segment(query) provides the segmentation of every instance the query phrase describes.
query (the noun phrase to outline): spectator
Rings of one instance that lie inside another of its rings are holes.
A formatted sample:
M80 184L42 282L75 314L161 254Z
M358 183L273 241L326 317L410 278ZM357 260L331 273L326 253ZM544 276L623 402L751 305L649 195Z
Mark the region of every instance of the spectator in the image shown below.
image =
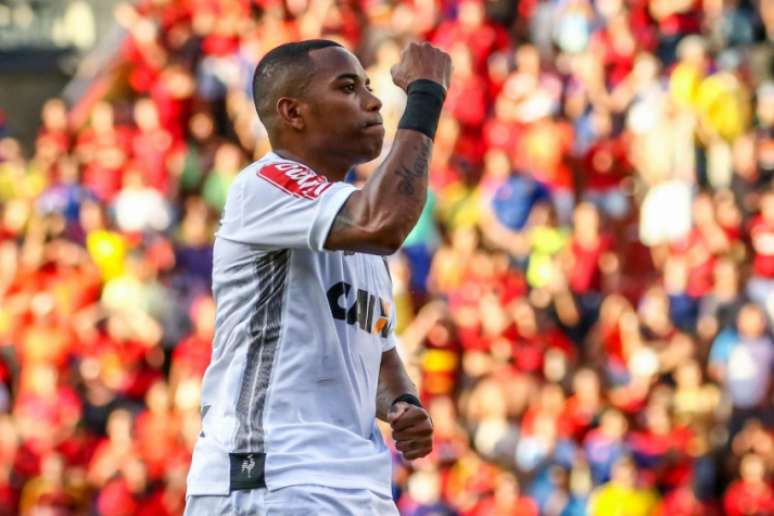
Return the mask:
M210 172L202 188L202 196L209 206L220 213L225 203L226 193L233 179L239 171L242 165L242 157L240 149L232 144L224 143L219 147L215 153L213 168Z
M730 516L749 514L765 514L774 511L774 493L769 485L765 480L766 464L760 456L753 454L748 454L743 457L740 468L740 479L730 486L724 498L724 510Z
M537 504L530 497L520 496L518 482L515 476L503 472L498 478L494 493L491 497L486 498L477 504L475 508L470 512L471 516L492 516L496 515L509 516L535 516L539 514Z
M120 188L122 181L123 168L130 156L130 147L131 133L130 129L122 125L116 126L113 106L106 102L99 102L92 110L90 127L82 130L77 139L75 151L84 168L83 172L82 183L87 188L102 201L110 201Z
M199 392L215 325L211 292L212 240L230 183L244 165L266 153L270 145L250 99L251 70L266 51L291 39L332 37L361 57L383 106L387 153L405 101L389 72L406 40L430 40L450 51L456 70L435 139L429 174L430 196L416 229L388 264L394 281L399 346L435 423L435 452L422 462L395 464L393 493L404 514L764 514L772 512L770 482L772 449L772 235L774 224L774 91L769 63L774 17L772 1L505 1L335 3L327 0L264 2L146 0L118 5L114 16L127 35L104 77L73 107L54 97L41 107L41 129L31 142L14 139L13 120L0 119L0 515L38 512L176 515L183 511L186 471L200 425ZM360 186L377 161L353 169L348 179Z
M447 504L440 499L440 480L436 471L431 470L413 474L409 481L408 488L408 496L403 497L400 506L401 513L413 516L422 516L432 514L437 514L445 516L451 516L455 513Z
M772 279L774 278L774 251L768 247L769 238L772 234L772 228L774 228L774 192L769 191L762 196L760 202L760 214L751 221L750 228L750 234L754 257L753 265L754 275L748 284L747 292L751 299L760 305L772 321L774 314L770 297L774 291Z
M614 409L609 409L602 414L600 425L597 429L591 431L585 439L584 445L589 462L590 471L595 485L605 484L610 480L613 466L623 457L627 455L628 447L624 441L628 425L623 415Z
M22 492L19 508L21 514L32 514L49 511L55 512L69 512L75 509L77 505L77 498L79 494L72 486L68 486L64 473L65 464L63 458L53 453L43 459L41 467L41 475L29 481Z
M131 139L132 157L137 163L148 185L165 194L169 186L168 165L167 161L175 143L171 133L162 127L157 106L148 98L137 101L134 108L134 119L137 129Z
M624 456L613 467L611 480L604 484L593 493L589 505L589 514L593 516L622 512L628 515L645 515L656 514L660 501L658 495L654 491L637 485L637 470L632 460Z
M734 409L730 422L730 435L735 435L742 427L745 421L751 417L756 417L768 422L772 416L771 409L767 402L772 366L774 359L774 344L766 331L767 324L763 313L754 305L748 304L741 309L738 318L738 341L731 347L725 372L729 393Z
M143 175L139 169L130 165L123 178L123 188L116 197L114 203L114 209L117 226L123 231L129 233L151 230L162 232L167 228L170 222L170 210L167 206L165 200L157 190L145 186Z

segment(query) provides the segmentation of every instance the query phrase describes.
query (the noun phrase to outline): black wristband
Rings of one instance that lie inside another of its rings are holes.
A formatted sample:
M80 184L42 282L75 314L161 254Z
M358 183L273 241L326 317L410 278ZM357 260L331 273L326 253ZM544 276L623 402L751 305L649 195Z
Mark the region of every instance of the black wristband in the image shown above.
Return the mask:
M406 393L399 396L392 402L391 406L398 402L405 402L418 407L424 408L420 400L415 396L409 393Z
M418 79L409 84L407 90L408 95L406 108L398 126L399 129L410 129L418 131L433 139L436 131L446 93L442 85L433 81L425 79Z

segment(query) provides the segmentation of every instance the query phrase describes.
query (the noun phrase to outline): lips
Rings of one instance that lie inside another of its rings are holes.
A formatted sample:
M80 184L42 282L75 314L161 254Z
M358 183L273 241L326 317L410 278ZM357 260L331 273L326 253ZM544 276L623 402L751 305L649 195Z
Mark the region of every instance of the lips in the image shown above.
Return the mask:
M383 124L382 120L381 119L379 120L371 121L366 123L365 125L365 129L366 128L377 126L382 126Z

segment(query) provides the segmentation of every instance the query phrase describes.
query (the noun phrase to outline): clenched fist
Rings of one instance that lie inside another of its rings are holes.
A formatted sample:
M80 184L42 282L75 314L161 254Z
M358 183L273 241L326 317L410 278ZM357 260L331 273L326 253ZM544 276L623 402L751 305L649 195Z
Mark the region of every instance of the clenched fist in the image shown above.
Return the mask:
M425 42L423 43L411 43L402 51L400 62L391 68L391 73L395 84L406 91L409 84L418 79L427 79L440 84L448 91L452 70L451 58L447 53Z
M433 429L430 417L426 410L400 400L392 406L388 414L388 421L392 429L392 435L398 449L406 460L412 460L423 457L432 451L432 439Z

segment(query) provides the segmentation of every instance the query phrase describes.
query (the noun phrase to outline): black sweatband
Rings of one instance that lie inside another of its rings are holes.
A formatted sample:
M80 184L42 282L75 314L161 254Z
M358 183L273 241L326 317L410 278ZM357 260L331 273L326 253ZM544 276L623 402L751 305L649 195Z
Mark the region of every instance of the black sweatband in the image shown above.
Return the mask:
M405 402L418 407L423 408L421 401L415 396L409 393L405 393L397 397L392 403L392 405L398 402Z
M418 131L433 139L436 131L446 93L445 89L439 83L426 79L418 79L409 84L407 90L408 95L406 108L398 126L399 129L410 129Z

